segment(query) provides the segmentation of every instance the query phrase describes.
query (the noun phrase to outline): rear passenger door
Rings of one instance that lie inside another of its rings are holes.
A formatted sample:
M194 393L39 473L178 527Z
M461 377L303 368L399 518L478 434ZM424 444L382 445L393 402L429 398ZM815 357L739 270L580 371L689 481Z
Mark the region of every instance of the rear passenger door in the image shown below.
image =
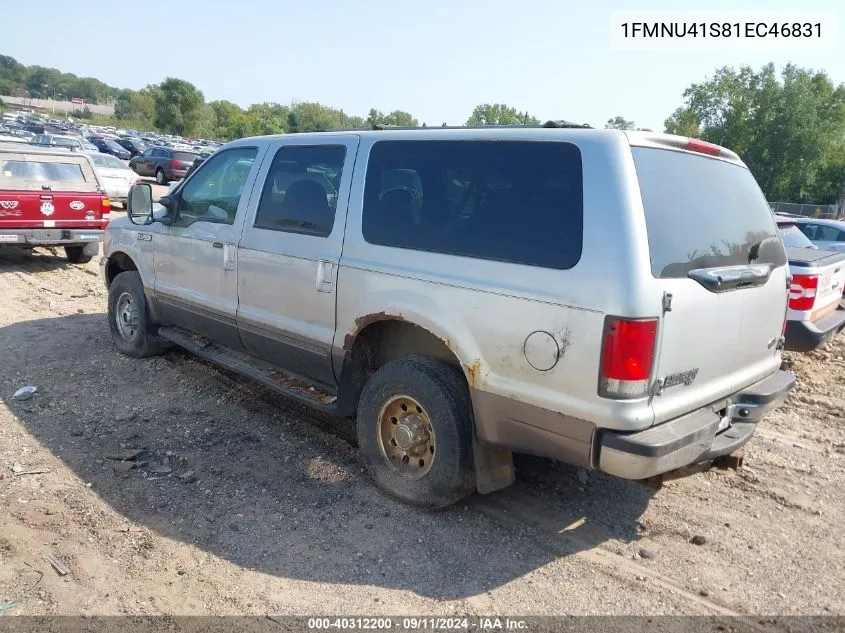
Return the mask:
M248 218L238 249L238 327L242 340L249 351L292 372L330 386L336 384L331 361L331 349L335 330L337 273L343 242L351 177L359 139L354 135L329 136L316 143L313 138L280 140L271 146L261 171L255 197L259 199Z

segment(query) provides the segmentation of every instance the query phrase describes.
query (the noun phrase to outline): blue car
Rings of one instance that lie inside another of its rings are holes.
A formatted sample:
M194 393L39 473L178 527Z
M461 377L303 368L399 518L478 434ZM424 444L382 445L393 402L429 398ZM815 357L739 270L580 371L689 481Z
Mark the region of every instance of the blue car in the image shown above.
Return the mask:
M98 138L91 138L90 141L100 152L112 155L122 160L129 160L131 156L130 152L113 141L108 139Z

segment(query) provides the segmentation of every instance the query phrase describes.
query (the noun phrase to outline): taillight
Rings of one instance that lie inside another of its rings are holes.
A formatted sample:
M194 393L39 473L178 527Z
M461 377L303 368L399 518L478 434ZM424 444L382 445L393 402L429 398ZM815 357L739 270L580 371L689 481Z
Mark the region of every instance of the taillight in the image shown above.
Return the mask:
M109 214L111 205L110 201L107 197L103 197L101 203L101 209L103 214Z
M627 320L615 317L606 317L603 337L599 386L599 395L614 398L635 398L647 395L654 358L658 319Z
M709 155L719 155L721 152L721 147L717 145L697 139L690 138L686 145L686 150L693 151Z
M811 310L815 303L819 277L818 275L803 275L797 274L792 276L792 280L789 292L789 300L788 305L790 309L802 311Z
M174 160L170 160L168 164L170 168L175 169L180 169L184 166L183 165L180 161Z

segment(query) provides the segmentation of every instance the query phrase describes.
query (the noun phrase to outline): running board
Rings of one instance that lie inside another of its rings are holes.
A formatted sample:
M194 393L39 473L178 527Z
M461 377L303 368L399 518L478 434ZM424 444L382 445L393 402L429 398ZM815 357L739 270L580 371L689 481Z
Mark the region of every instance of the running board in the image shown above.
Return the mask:
M158 328L158 335L170 341L196 355L217 365L258 382L282 395L328 413L336 413L336 394L328 392L326 387L287 372L277 366L254 357L246 353L233 350L218 344L205 337L174 326Z

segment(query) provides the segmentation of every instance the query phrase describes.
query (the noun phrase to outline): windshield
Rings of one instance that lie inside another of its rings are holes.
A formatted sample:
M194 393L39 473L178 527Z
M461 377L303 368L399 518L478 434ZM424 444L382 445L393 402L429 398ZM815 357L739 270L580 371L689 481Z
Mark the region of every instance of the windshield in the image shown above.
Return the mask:
M779 224L778 226L781 237L785 246L787 247L810 248L814 248L813 244L795 224Z
M653 275L658 278L684 278L694 269L757 263L770 263L779 266L786 263L786 255L768 204L753 176L747 168L721 160L678 151L633 147L632 151L640 186L646 222Z
M67 146L78 147L80 143L75 139L68 138L64 137L53 137L54 144L58 146Z
M96 166L102 168L123 169L127 169L124 163L120 159L108 154L99 153L99 154L91 154L92 159Z

